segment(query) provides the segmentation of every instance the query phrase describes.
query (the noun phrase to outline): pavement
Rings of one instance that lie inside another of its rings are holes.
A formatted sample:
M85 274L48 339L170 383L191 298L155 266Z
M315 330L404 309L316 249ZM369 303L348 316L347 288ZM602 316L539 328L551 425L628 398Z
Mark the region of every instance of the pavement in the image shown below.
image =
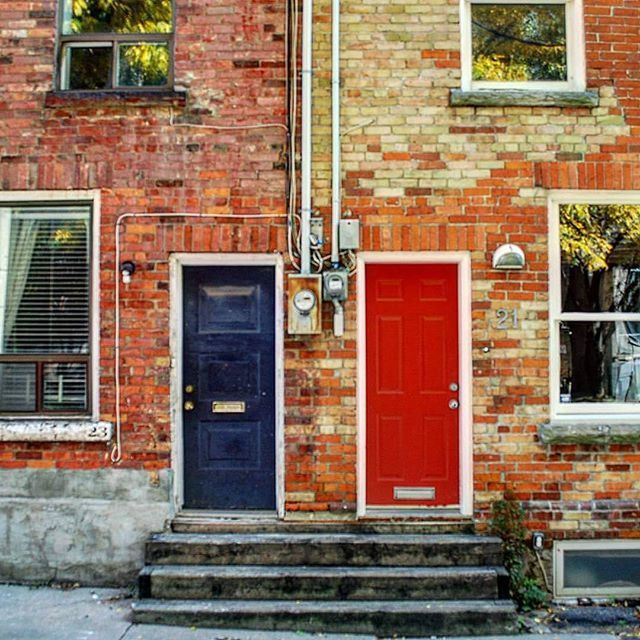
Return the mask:
M338 634L310 634L299 632L269 632L249 630L221 629L212 629L133 624L131 620L131 593L123 590L113 589L35 587L8 585L0 585L0 640L320 640L375 640L373 636ZM542 624L533 629L533 635L542 636L542 640L618 640L622 638L640 638L640 628L637 635L628 627L619 634L592 632L572 633L569 627L566 632L557 633ZM514 636L482 636L485 640L496 638L503 640L526 640L527 635ZM446 640L472 640L467 638L450 638Z

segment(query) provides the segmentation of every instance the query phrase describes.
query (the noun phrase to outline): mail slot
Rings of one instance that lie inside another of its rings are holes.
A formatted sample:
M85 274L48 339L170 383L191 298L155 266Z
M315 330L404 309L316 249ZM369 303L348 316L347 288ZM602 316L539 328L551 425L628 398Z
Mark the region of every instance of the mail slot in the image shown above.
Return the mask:
M245 413L246 409L244 401L229 401L223 402L217 401L212 403L212 413Z
M435 500L436 491L434 487L394 487L394 499L399 500Z

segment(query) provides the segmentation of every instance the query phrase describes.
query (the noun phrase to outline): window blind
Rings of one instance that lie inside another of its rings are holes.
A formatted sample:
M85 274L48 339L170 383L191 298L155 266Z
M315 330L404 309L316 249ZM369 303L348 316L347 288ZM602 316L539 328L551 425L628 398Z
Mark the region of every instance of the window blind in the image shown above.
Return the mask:
M79 411L87 408L88 373L90 334L90 261L91 255L90 206L52 206L0 208L0 362L6 363L0 370L0 411Z

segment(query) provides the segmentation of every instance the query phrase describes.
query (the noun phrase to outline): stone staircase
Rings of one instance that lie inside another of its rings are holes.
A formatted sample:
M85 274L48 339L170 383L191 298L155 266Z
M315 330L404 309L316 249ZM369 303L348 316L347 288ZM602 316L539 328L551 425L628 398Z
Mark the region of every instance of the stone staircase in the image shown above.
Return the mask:
M133 604L134 622L205 627L371 634L381 636L493 635L513 631L516 613L509 598L499 539L462 533L433 533L433 527L390 524L368 525L297 525L281 523L261 524L213 524L183 523L174 527L182 530L152 535L146 544L146 564L139 576L139 600Z

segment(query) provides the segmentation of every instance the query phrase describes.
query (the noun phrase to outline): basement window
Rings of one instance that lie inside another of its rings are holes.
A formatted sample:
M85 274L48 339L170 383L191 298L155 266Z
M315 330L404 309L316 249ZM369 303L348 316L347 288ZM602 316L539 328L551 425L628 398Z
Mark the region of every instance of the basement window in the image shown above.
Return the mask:
M462 89L466 91L488 90L567 91L584 91L585 83L582 25L582 13L579 0L539 0L535 2L521 2L517 0L461 0L462 54Z
M554 596L559 597L640 597L640 540L581 540L556 542L554 546Z
M59 59L60 76L59 85L62 90L77 91L91 91L145 89L165 89L171 87L173 71L173 9L172 0L109 0L60 0Z
M29 206L0 206L0 415L20 416L88 415L90 411L91 363L91 205L42 205Z

